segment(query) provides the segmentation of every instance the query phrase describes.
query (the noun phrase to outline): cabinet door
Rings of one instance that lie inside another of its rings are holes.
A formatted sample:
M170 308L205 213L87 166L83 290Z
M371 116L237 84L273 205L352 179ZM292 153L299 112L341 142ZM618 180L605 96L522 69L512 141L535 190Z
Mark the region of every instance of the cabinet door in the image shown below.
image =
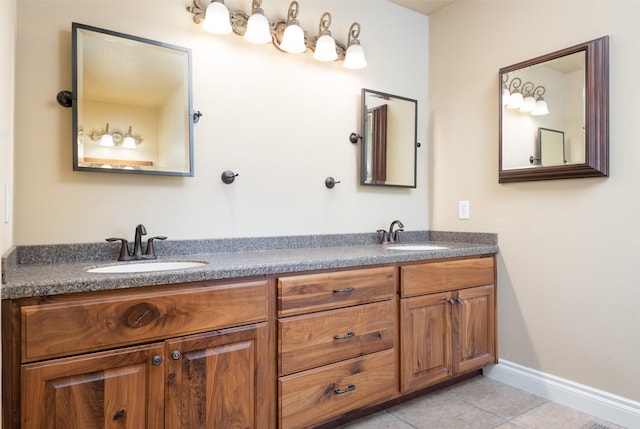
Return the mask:
M209 429L213 428L236 429L263 428L268 426L268 403L266 381L266 368L267 364L266 345L267 331L266 324L262 323L175 339L166 342L168 377L166 426L172 429Z
M455 306L454 316L457 320L454 324L454 367L455 373L462 373L478 369L495 362L495 289L492 285L459 290Z
M452 331L451 319L452 304L448 301L453 297L450 292L425 295L401 300L401 330L402 334L401 357L401 389L403 393L420 389L445 380L453 375L451 350L451 345Z
M155 429L164 427L164 364L162 360L163 346L157 344L112 351L22 365L22 385L21 412L23 429L139 429L144 428Z

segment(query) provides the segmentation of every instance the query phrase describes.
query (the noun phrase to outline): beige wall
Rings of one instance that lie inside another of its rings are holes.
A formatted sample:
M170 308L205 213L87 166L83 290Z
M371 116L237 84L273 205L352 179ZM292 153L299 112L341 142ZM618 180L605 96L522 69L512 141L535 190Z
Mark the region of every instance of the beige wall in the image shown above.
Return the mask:
M640 352L639 271L640 267L639 192L640 188L637 101L640 97L640 87L637 83L640 66L638 20L640 9L639 1L584 1L496 2L462 0L430 17L430 137L433 147L432 229L499 232L500 247L499 282L499 334L501 358L635 400L640 400L640 384L636 370ZM498 71L501 67L610 34L610 121L611 177L498 185ZM456 220L457 200L470 200L471 220Z
M316 34L321 13L328 10L333 14L332 34L345 43L348 28L354 20L362 24L360 39L370 67L359 71L345 70L340 63L325 64L314 61L310 53L300 56L281 53L271 46L250 45L237 35L213 36L194 24L184 0L148 1L24 1L18 2L18 42L16 120L16 209L15 244L96 242L110 236L132 236L136 223L145 223L150 234L166 235L171 239L183 239L358 232L372 232L399 217L409 229L428 229L428 189L427 150L420 150L418 188L406 190L359 187L359 145L350 144L348 134L359 130L360 90L365 87L418 100L421 114L419 140L426 141L428 18L383 0L300 1L300 23L311 34ZM195 178L157 177L71 171L71 111L55 104L56 92L71 88L71 25L73 21L192 48L194 107L205 114L195 128ZM289 1L269 1L264 4L265 13L270 19L285 17ZM240 174L233 186L223 184L219 176L228 168ZM227 0L229 8L250 10L250 0ZM330 191L323 183L329 175L342 182ZM399 24L389 31L390 22Z
M13 243L13 209L11 199L13 191L13 172L14 164L13 160L14 148L14 94L16 27L16 0L8 0L0 2L0 59L0 95L0 134L0 254L4 253ZM10 196L8 207L4 196L8 188ZM5 217L8 210L9 220Z

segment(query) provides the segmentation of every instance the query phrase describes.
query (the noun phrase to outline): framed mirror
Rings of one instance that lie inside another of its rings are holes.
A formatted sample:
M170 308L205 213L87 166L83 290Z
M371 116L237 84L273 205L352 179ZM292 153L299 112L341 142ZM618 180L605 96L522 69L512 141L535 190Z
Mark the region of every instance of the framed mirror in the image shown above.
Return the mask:
M361 185L416 188L417 138L417 101L412 99L362 88L362 124Z
M199 117L192 114L191 67L191 54L189 49L76 23L72 23L73 75L73 169L77 171L109 172L162 175L193 176L193 119Z
M608 36L604 37L500 69L499 144L499 183L540 180L609 176L609 115Z

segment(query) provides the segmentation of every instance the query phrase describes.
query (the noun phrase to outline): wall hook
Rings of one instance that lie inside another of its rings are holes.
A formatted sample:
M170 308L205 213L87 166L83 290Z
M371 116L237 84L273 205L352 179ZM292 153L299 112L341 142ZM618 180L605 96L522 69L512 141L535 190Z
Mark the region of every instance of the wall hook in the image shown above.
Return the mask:
M336 181L333 177L327 177L325 180L325 184L327 188L332 189L335 185L336 184L341 183L340 181Z
M59 104L64 107L72 107L73 101L73 96L72 92L64 90L57 93L56 99L58 103Z
M359 141L357 140L362 140L362 135L356 134L358 133L352 132L349 137L349 141L354 144L355 144Z
M198 123L200 119L201 115L202 116L204 115L198 110L192 114L192 119L193 123Z
M228 170L226 170L222 173L221 178L224 183L229 184L233 183L235 180L235 176L236 178L239 174L232 172L234 171Z

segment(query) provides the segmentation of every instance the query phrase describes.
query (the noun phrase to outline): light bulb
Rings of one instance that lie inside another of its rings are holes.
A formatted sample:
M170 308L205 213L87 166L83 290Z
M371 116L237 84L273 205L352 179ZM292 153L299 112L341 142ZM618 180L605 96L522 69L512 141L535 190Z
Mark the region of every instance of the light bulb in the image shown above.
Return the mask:
M358 44L353 44L348 47L346 52L344 61L343 66L348 69L360 69L366 67L367 63L365 57L363 48Z
M224 3L216 0L208 5L205 14L205 18L202 24L203 29L214 34L227 34L231 33L232 29L230 22L230 15L228 9Z
M295 22L287 26L285 29L280 47L282 50L291 53L302 53L306 51L306 47L304 39L304 32L301 27Z
M244 39L252 43L259 44L265 44L272 41L269 22L260 9L259 9L248 19L247 28L244 35Z
M335 61L338 57L336 49L335 41L330 34L324 34L318 38L313 56L314 59L321 61Z

